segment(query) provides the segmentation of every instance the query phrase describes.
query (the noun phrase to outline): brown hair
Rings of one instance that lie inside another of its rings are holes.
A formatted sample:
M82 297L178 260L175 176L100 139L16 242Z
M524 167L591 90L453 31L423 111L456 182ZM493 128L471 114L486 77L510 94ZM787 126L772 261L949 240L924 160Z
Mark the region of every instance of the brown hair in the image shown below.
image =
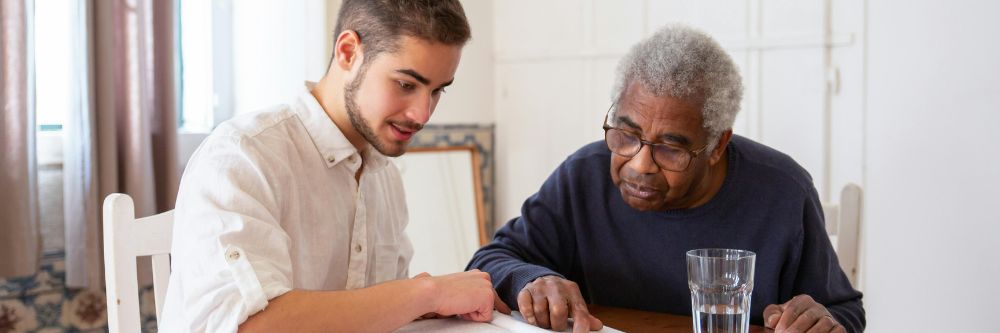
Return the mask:
M345 0L341 5L334 33L336 39L343 31L351 30L357 33L364 49L363 63L367 63L381 53L398 51L400 37L405 35L432 42L450 45L464 45L471 37L470 28L462 6L458 0Z

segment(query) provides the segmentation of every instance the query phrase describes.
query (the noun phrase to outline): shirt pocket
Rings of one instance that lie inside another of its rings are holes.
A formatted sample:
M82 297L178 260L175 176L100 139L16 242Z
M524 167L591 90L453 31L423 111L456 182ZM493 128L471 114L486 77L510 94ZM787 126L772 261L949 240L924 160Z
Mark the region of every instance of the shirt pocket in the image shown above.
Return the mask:
M400 259L399 246L396 244L381 244L376 246L375 261L375 284L387 281L395 280L400 267L399 266Z

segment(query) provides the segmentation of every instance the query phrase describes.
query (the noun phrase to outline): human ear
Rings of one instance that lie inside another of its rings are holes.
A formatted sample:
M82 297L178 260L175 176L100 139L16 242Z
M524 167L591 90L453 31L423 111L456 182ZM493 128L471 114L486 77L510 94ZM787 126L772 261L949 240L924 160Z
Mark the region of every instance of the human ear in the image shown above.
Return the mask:
M349 71L362 61L363 57L363 51L360 38L356 32L352 30L345 30L338 35L334 49L334 66L344 71Z
M727 147L730 140L732 136L732 129L730 128L720 134L715 147L711 152L709 163L713 165L720 160Z

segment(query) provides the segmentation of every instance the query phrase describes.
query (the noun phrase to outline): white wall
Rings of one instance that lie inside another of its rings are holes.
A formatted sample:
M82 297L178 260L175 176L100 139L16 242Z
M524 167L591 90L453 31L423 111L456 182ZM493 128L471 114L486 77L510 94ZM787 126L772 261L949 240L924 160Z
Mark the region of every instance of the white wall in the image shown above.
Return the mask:
M232 1L232 60L233 114L251 112L274 105L290 101L304 90L304 80L316 81L323 76L330 56L325 54L330 33L326 31L326 2L321 0L287 1L255 0Z
M1000 213L995 206L1000 194L1000 157L996 146L1000 121L1000 46L995 32L1000 31L1000 3L991 1L896 1L870 1L869 22L867 160L866 180L867 286L866 302L871 332L971 332L996 331L996 305L1000 295L1000 261L993 252L1000 232Z
M462 4L471 27L472 39L463 49L462 58L455 76L455 82L452 86L447 88L430 121L431 124L493 124L495 119L493 97L494 86L493 47L493 0L463 0Z

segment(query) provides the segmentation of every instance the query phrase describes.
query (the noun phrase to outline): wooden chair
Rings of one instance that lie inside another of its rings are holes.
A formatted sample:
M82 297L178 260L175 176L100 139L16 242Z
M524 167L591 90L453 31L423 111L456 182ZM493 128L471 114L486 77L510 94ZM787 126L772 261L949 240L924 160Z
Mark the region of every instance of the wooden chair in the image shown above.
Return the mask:
M152 256L152 261L155 305L157 321L161 314L170 272L169 254L172 240L173 210L148 217L136 219L133 200L126 194L115 193L108 196L103 203L104 244L105 271L107 288L108 318L109 332L140 332L141 323L136 258L142 256Z
M823 204L827 232L836 251L841 267L854 287L858 289L859 266L858 268L860 227L862 216L862 188L855 184L848 184L842 189L839 203L829 203Z

